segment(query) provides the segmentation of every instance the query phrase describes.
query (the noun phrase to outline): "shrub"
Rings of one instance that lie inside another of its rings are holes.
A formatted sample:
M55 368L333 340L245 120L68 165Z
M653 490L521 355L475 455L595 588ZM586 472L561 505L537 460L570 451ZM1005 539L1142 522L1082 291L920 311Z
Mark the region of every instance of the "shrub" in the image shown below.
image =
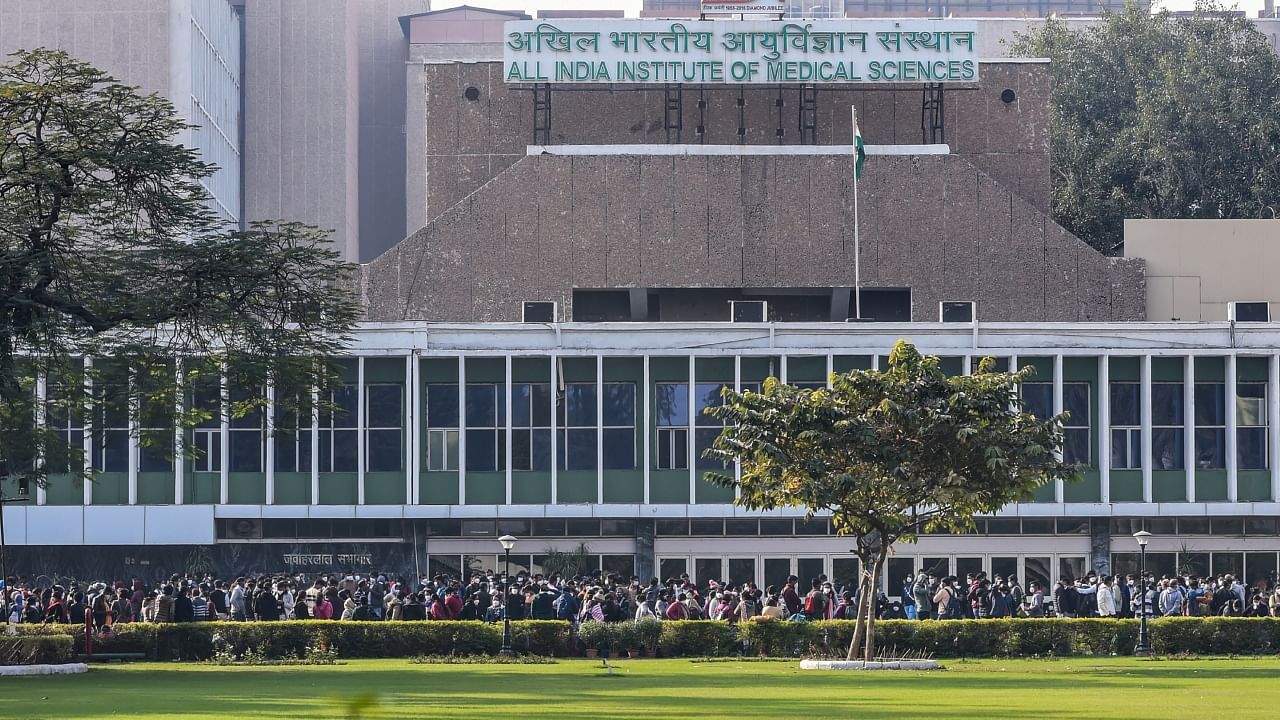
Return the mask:
M655 618L646 618L635 623L635 630L640 647L650 656L656 656L663 623Z
M512 622L512 644L515 651L520 654L563 657L572 654L570 643L570 626L567 621L553 620L531 620ZM500 624L498 628L501 634Z
M608 651L611 647L612 633L608 623L593 620L589 620L579 625L578 636L586 650L595 650Z
M0 665L57 664L69 662L74 658L74 647L73 638L68 635L0 635Z
M747 652L761 656L778 657L791 657L803 655L810 652L811 647L821 642L825 630L829 629L827 623L794 622L763 618L746 621L739 625L739 636L747 646Z
M737 650L734 646L734 629L725 621L700 621L687 620L683 621L663 621L658 644L659 653L664 657L697 657L733 654Z

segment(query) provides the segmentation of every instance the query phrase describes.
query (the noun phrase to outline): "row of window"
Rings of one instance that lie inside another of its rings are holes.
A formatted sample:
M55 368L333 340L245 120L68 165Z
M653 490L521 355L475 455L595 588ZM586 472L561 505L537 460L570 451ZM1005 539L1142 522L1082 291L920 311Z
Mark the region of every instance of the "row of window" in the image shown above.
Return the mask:
M432 471L505 471L550 471L552 463L552 411L555 407L556 466L562 471L607 469L636 469L637 385L629 382L567 383L553 393L551 383L512 383L510 424L502 383L468 383L460 399L458 384L436 383L426 385L426 469ZM359 441L357 388L340 385L312 419L310 411L276 410L274 469L278 472L311 472L314 453L320 472L356 472ZM722 383L694 383L678 382L658 382L654 385L655 469L688 469L691 457L698 470L722 469L724 465L702 457L724 426L704 410L720 404ZM404 386L390 383L365 386L365 468L371 472L401 472L405 468ZM1184 469L1186 431L1183 383L1151 383L1151 467L1160 470ZM1238 382L1234 401L1237 466L1241 470L1268 468L1266 383ZM1226 449L1226 389L1224 383L1194 383L1194 456L1197 469L1224 469ZM1120 382L1110 384L1110 454L1113 469L1142 468L1140 383ZM130 403L105 400L94 405L91 466L106 473L129 470ZM263 472L267 463L265 409L257 408L228 419L226 463L230 472ZM1089 382L1063 382L1063 409L1070 414L1065 424L1063 453L1065 461L1092 466L1091 389ZM220 388L210 387L193 392L189 405L210 415L192 431L195 471L220 472L223 464ZM145 473L172 469L173 434L142 407L136 412L140 428L139 470ZM45 419L69 447L82 447L86 432L83 414L50 400ZM1041 417L1053 414L1053 384L1028 382L1021 387L1025 410ZM96 394L108 398L124 395L101 387ZM233 391L228 399L233 405L249 397ZM462 425L465 418L465 459L460 457ZM743 383L742 389L760 391L759 383ZM823 383L795 383L799 387L819 388ZM511 458L507 458L507 432L511 432ZM59 451L51 452L56 467Z

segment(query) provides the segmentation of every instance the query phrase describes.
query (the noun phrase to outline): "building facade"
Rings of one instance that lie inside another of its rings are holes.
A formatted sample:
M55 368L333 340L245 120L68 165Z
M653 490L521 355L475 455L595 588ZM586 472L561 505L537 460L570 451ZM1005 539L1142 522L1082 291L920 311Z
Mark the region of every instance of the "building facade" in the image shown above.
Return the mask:
M964 373L983 356L995 356L1002 368L1036 367L1036 378L1021 389L1029 410L1042 413L1071 411L1063 453L1086 468L1079 481L1043 487L1033 500L980 519L973 534L928 536L896 550L886 576L895 581L920 565L960 573L979 569L1039 580L1135 570L1134 530L1155 532L1147 559L1157 571L1232 572L1256 582L1275 573L1279 547L1280 335L1270 323L1244 328L1221 323L955 324L723 323L369 324L360 330L337 401L347 413L301 419L265 414L191 430L187 441L218 450L205 458L169 460L128 439L123 454L89 453L98 470L91 484L56 478L31 506L4 509L8 542L19 545L15 568L28 575L173 572L186 561L224 573L382 570L408 574L496 567L499 534L518 535L517 565L537 572L541 555L585 546L592 562L611 572L774 583L790 572L850 579L856 569L848 539L832 535L825 518L805 520L801 511L749 512L733 506L733 491L702 479L710 465L699 455L720 430L701 410L717 401L720 387L754 388L770 375L799 386L822 387L829 373L878 366L900 336L941 357L947 373ZM118 428L67 428L92 444Z
M1255 583L1276 575L1280 539L1280 330L1271 323L1147 321L1147 266L1142 257L1103 258L1048 217L1048 65L1035 60L982 61L977 80L928 89L920 84L608 85L586 89L505 81L500 58L504 13L460 9L399 18L406 44L403 171L407 238L361 267L358 289L367 314L344 359L344 382L331 399L342 411L291 417L274 409L232 419L218 393L189 398L216 418L185 433L197 457L171 457L138 438L178 442L174 429L148 427L129 407L64 421L68 439L84 443L91 483L56 477L28 506L3 508L8 542L20 546L9 567L28 577L158 577L175 571L434 574L496 567L502 533L519 536L513 564L536 572L551 552L581 551L603 572L775 584L790 573L852 581L858 570L849 541L799 509L756 514L736 507L732 489L710 484L701 453L721 430L704 411L724 386L752 389L769 377L808 387L823 387L831 373L878 367L899 337L910 339L955 375L989 355L1003 368L1037 368L1021 393L1038 415L1070 411L1063 456L1085 468L1079 481L1043 487L1033 500L978 519L973 534L927 536L897 549L885 571L891 592L913 569L962 574L979 570L1038 581L1136 569L1135 530L1155 532L1147 559L1156 572L1232 572ZM325 54L334 100L354 109L349 43L340 55ZM869 152L855 208L849 106L857 105ZM348 161L359 124L346 115L345 139L313 160L336 168ZM315 185L334 204L360 205L350 188ZM732 315L738 302L759 303L754 321ZM286 47L287 23L258 27ZM957 320L940 312L945 302L970 310ZM281 94L277 112L286 115L293 102Z

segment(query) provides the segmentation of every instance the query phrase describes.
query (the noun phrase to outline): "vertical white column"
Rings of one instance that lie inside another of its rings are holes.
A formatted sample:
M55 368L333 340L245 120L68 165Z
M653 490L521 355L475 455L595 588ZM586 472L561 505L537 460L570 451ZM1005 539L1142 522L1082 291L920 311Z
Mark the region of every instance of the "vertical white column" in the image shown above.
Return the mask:
M551 501L553 505L558 503L558 478L559 456L558 420L559 400L559 374L558 359L556 355L550 355L550 398L551 402L550 415L551 450Z
M318 505L320 488L319 480L320 448L319 419L320 410L319 406L320 402L319 390L313 386L311 390L312 401L311 406L311 429L310 454L311 484L310 501L312 505Z
M136 505L138 497L138 478L140 454L141 450L139 442L141 409L139 400L138 383L135 370L130 368L127 374L128 441L128 456L127 501L129 505Z
M83 379L84 399L82 410L84 417L84 427L82 469L86 478L90 477L93 471L93 452L94 448L92 419L96 405L93 401L93 384L91 373L93 366L93 360L90 356L83 359L84 375ZM83 483L83 502L86 506L92 504L92 491L93 483L87 479Z
M642 387L640 391L642 398L642 426L640 430L642 434L642 450L643 456L641 462L643 477L643 491L644 502L647 506L651 501L650 497L651 449L650 445L652 432L651 427L651 398L652 394L651 383L650 356L646 354L642 359L643 366L642 377Z
M596 409L597 455L596 461L597 469L597 503L604 503L604 436L603 427L604 423L603 412L604 405L603 400L604 389L603 374L603 355L596 355L596 385L597 405Z
M1143 497L1143 502L1152 502L1152 425L1151 390L1152 358L1150 354L1143 354L1140 360L1140 416L1141 458Z
M42 371L37 374L36 385L36 423L38 428L45 429L47 425L47 374ZM35 488L36 500L36 505L45 505L47 501L47 490L44 483L38 483ZM43 465L45 459L43 450L40 450L39 462ZM3 512L3 505L0 505L0 512ZM46 475L48 469L45 465Z
M963 355L961 359L962 363L961 375L971 375L974 371L973 364L972 366L974 356L970 355Z
M1225 400L1226 440L1225 445L1228 491L1227 500L1236 503L1238 496L1237 420L1236 404L1237 400L1237 355L1233 352L1225 356Z
M364 505L366 492L365 481L367 464L366 449L366 427L368 423L365 386L365 360L364 356L357 356L357 504Z
M457 359L458 411L458 502L460 506L466 503L466 485L465 481L466 465L466 388L465 355L459 355ZM447 448L445 452L447 460Z
M871 368L874 370L880 370L880 356L877 354L872 354L871 359Z
M420 388L417 377L418 355L415 349L406 356L405 381L407 396L407 411L405 420L406 476L406 504L419 504L419 440L421 436L420 419L420 405L421 401Z
M184 483L185 467L185 435L186 431L181 422L174 422L174 443L173 447L174 465L174 503L180 505L185 503ZM175 419L180 418L184 410L183 371L181 358L175 358Z
M276 387L274 382L269 382L266 388L265 428L266 433L265 442L265 504L270 505L275 504L275 425Z
M1268 441L1267 450L1268 466L1271 478L1271 490L1270 501L1275 502L1280 501L1280 355L1272 353L1268 358L1267 413L1267 435Z
M513 423L512 419L513 409L513 361L512 357L509 353L505 355L504 369L505 415L505 504L512 504L513 468L512 454L513 448Z
M219 491L219 504L229 504L229 463L230 455L229 451L230 431L229 385L227 371L227 366L224 361L220 367L220 385L219 420L220 424Z
M688 381L687 404L688 430L687 441L687 453L689 492L689 503L693 504L696 499L696 467L695 416L696 356L690 355L688 361ZM784 355L781 366L783 375L780 379L785 383L786 361Z
M742 389L741 384L742 355L734 354L734 388L735 392L741 393ZM741 466L740 462L734 461L734 472L735 480L741 482ZM740 486L735 486L735 500L740 498L741 494L741 490ZM829 361L831 356L828 355Z
M784 354L779 356L779 372L778 379L784 384L788 382L788 356Z
M1195 356L1189 354L1184 358L1183 371L1184 456L1183 461L1185 472L1185 497L1188 502L1194 501L1195 495L1196 462L1195 429Z
M1064 410L1064 401L1063 380L1064 362L1063 355L1057 353L1053 358L1053 381L1052 385L1053 401L1053 415L1061 414ZM1064 500L1064 482L1060 479L1055 481L1054 488L1054 502L1061 504ZM1060 460L1063 454L1060 447L1056 452Z
M1109 354L1103 353L1098 362L1098 380L1097 395L1098 399L1097 460L1100 482L1100 500L1104 503L1110 503L1110 462L1111 458L1110 403Z
M834 354L826 354L826 361L825 385L829 390L832 386L831 378L834 372ZM737 389L735 385L735 390Z

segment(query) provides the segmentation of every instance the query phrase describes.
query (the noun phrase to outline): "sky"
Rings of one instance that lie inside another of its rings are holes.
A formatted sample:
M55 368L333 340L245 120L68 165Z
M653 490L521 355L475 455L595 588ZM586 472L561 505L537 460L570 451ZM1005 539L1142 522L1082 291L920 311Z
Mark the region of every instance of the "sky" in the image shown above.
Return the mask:
M641 0L432 0L431 5L432 9L444 9L464 4L501 10L534 11L541 9L623 9L628 17L637 16L642 5ZM1263 0L1223 0L1222 4L1226 7L1244 10L1251 16L1256 16L1263 7ZM1196 0L1155 0L1160 6L1176 11L1193 9Z

